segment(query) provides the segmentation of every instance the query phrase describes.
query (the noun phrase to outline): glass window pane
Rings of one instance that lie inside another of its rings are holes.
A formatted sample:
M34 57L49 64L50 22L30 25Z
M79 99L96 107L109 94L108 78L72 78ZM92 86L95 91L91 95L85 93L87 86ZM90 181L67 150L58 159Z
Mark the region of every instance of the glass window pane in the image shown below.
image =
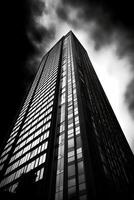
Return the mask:
M74 193L76 192L76 187L75 186L73 187L68 188L68 194L69 196Z
M80 200L87 200L87 195L82 195L81 197L80 195Z
M72 176L75 175L75 165L69 165L68 168L68 176Z
M68 141L68 148L74 147L74 139L73 138L69 140Z
M79 174L84 173L84 170L83 161L79 162L78 163L78 172Z
M81 146L81 137L79 136L76 138L77 148L80 148Z
M83 183L79 185L79 190L81 191L86 189L86 187L85 183Z
M68 187L70 187L76 185L76 182L74 177L73 179L69 179L68 182Z
M80 174L82 175L79 175L79 183L85 182L85 178L84 174Z

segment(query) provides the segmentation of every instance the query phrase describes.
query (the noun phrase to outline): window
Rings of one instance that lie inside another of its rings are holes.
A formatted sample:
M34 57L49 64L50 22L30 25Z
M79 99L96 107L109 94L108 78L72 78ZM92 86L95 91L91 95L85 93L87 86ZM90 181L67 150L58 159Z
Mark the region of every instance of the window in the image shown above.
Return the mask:
M63 132L65 129L65 122L63 122L62 124L61 122L60 128L60 132Z
M81 191L86 189L86 187L85 183L83 183L79 185L79 190Z
M62 159L58 159L57 169L57 173L59 173L63 172L64 166L64 158L60 158Z
M71 134L69 134L68 137L69 139L75 136L74 135L73 133Z
M69 153L68 151L68 157L74 156L74 151L70 151Z
M73 123L73 118L72 118L68 120L68 126Z
M69 119L73 117L73 113L72 113L68 115L68 119Z
M73 123L69 124L68 125L68 129L71 129L69 128L73 129Z
M63 144L64 142L64 134L63 134L59 136L59 144Z
M63 191L58 191L60 192L57 192L55 196L55 200L62 200L63 198Z
M78 172L79 174L84 173L84 170L83 161L79 162L78 163Z
M75 160L75 157L73 156L68 158L68 162L71 162Z
M85 182L85 175L84 174L80 174L79 177L79 183L81 183Z
M61 96L61 104L65 103L65 94L64 92Z
M73 133L74 132L73 129L69 129L71 130L68 130L68 135Z
M75 175L75 165L73 164L74 165L69 165L68 168L68 177Z
M61 114L60 112L61 116L60 119L61 117L60 122L63 122L65 119L65 105L64 103L61 107Z
M60 157L64 156L64 143L63 145L59 145L58 154L58 158L62 158Z
M69 187L68 190L68 194L69 196L75 193L76 191L76 186L72 186L74 187Z
M81 137L79 136L77 136L76 139L77 148L80 148L81 146Z
M87 196L86 195L82 195L81 197L80 195L80 200L87 200Z
M61 174L57 174L56 183L56 191L63 190L63 173L59 173Z
M73 139L69 139L68 142L68 148L74 147L74 139L72 138Z
M69 112L68 110L68 115L72 114L73 110L74 109L69 109L68 107Z
M76 185L76 183L75 178L71 178L73 179L69 179L68 182L68 187L72 187L72 186Z

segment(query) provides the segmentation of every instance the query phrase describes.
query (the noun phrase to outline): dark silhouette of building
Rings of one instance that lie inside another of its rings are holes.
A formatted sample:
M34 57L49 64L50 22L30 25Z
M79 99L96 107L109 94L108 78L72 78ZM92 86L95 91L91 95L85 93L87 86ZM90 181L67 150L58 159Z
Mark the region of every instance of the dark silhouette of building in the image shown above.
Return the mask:
M67 35L62 37L50 51L43 57L37 74L29 92L21 109L11 132L3 148L0 159L1 180L0 185L1 193L10 195L14 195L13 198L34 199L59 200L89 200L96 200L101 199L105 200L122 199L134 199L133 189L134 181L134 157L112 109L101 85L85 50L73 33L70 31Z

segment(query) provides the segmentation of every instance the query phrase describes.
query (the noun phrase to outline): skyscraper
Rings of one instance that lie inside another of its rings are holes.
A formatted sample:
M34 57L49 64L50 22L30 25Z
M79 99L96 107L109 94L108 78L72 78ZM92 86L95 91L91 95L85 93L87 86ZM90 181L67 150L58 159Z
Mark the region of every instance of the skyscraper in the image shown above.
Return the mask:
M37 74L22 108L18 116L11 132L1 153L0 162L1 177L0 188L1 192L6 191L25 197L32 197L36 199L57 200L69 200L73 199L86 200L90 199L95 200L103 198L104 199L123 198L132 199L133 195L134 173L134 157L112 109L85 50L73 33L70 31L67 35L62 37L56 44L43 58L40 64Z

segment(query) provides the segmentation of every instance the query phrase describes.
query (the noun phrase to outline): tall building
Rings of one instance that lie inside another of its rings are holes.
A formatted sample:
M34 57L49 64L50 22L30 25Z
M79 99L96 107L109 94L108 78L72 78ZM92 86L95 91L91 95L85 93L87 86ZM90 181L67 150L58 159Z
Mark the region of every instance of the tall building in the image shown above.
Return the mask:
M22 108L18 116L11 132L1 153L0 162L0 174L1 178L0 187L1 192L9 193L15 196L31 197L34 199L57 200L83 200L114 199L118 198L127 199L134 199L133 189L134 179L134 157L112 109L85 50L73 33L70 31L67 35L62 37L56 44L43 58L40 64L37 74Z

